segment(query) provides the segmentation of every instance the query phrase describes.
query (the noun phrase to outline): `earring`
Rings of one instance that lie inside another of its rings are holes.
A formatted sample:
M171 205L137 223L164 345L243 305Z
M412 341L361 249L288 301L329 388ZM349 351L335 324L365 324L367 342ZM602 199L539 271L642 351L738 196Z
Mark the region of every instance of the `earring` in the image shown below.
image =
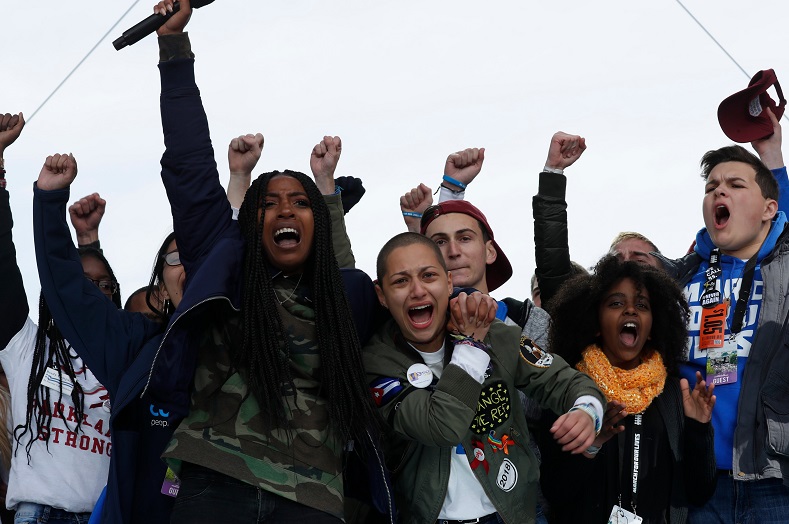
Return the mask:
M174 308L173 308L171 300L169 298L164 300L164 309L165 313L169 315L173 313Z

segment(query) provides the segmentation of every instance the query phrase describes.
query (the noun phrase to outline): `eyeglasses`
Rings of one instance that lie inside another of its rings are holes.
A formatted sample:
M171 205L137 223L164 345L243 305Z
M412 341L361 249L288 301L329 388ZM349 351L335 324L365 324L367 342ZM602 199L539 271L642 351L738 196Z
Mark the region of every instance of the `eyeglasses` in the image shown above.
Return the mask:
M85 277L90 281L96 285L100 290L102 292L107 295L113 295L117 291L118 287L117 281L109 280L96 280Z
M162 256L166 264L170 266L177 266L181 265L179 253L177 250L168 253Z

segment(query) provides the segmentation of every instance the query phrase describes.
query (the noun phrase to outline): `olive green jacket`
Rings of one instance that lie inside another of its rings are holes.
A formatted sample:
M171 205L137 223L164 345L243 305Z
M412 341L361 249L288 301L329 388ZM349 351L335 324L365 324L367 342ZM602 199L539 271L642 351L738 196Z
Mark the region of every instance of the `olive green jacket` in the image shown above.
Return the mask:
M389 427L387 439L388 462L393 474L398 505L403 522L425 523L436 521L446 496L453 447L461 443L479 483L506 523L528 523L534 520L539 470L539 462L528 445L529 435L517 389L555 413L565 413L581 395L593 395L605 406L604 396L589 377L569 367L561 357L541 351L521 336L519 328L495 321L485 340L490 347L491 362L482 385L459 367L449 363L452 352L448 350L441 378L426 388L416 388L409 382L408 370L414 363L423 363L420 355L404 341L395 323L389 320L370 341L363 352L364 363L373 394ZM392 379L381 390L381 381Z

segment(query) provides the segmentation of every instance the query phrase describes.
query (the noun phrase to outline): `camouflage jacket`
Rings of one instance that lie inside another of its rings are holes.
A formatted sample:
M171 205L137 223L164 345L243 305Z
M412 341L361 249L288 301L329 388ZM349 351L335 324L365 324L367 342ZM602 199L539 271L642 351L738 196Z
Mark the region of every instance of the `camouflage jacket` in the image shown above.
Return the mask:
M274 279L275 293L284 304L278 306L287 338L287 348L294 388L283 387L283 399L291 424L290 428L272 427L264 418L255 396L249 391L244 371L235 369L231 362L232 349L241 343L240 315L227 309L212 316L200 338L197 370L189 415L182 421L164 455L177 474L181 461L198 464L300 503L343 518L342 444L330 425L327 402L320 394L320 365L313 311L302 297L303 285L297 290L287 277L279 276Z

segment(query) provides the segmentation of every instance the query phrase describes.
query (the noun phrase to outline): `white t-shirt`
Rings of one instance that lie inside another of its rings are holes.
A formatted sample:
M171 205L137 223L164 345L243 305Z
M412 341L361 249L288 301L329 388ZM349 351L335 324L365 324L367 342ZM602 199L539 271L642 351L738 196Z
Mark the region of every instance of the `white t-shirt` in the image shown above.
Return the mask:
M446 496L439 515L439 519L460 520L471 519L497 512L495 507L487 496L471 468L465 452L461 445L452 446L450 469ZM445 346L439 350L432 353L417 351L422 357L424 362L438 379L442 375ZM482 368L483 372L487 365L486 361ZM471 376L480 375L481 374L477 372Z
M40 439L31 447L29 465L25 447L31 436L29 431L18 445L12 433L12 457L6 504L12 510L21 502L39 503L77 513L91 512L107 480L112 447L110 437L108 392L85 366L80 358L74 356L72 363L77 379L84 392L84 416L79 432L75 434L76 419L71 396L64 393L62 401L65 419L53 415L48 446ZM7 376L11 394L12 414L14 426L26 423L27 389L31 371L37 328L29 317L23 327L0 353L0 362ZM50 391L50 409L54 414L59 397L58 391Z

